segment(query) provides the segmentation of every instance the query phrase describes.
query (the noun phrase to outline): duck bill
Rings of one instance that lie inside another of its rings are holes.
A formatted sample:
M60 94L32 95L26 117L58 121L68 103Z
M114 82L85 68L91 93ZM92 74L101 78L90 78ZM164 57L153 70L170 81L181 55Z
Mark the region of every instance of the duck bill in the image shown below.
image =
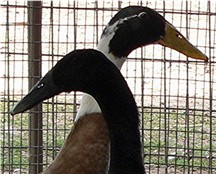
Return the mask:
M208 57L204 54L198 49L189 42L181 33L170 24L167 21L166 23L166 32L165 36L158 41L158 43L166 47L168 47L177 51L189 57L196 59L205 60L203 61L208 61Z
M32 108L34 106L38 104L44 100L54 96L60 93L61 92L58 86L54 84L52 80L52 76L50 72L48 72L30 91L28 94L15 105L10 112L11 114L12 115L13 115L24 112L25 111Z

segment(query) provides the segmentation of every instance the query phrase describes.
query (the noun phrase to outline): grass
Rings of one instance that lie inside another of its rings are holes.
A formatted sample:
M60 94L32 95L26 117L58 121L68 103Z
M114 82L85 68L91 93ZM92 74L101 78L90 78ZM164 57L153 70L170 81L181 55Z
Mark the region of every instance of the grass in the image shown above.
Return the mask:
M212 156L216 157L216 143L211 143L210 140L210 117L201 112L194 112L189 114L188 119L184 112L176 111L168 111L165 113L159 109L144 109L144 111L141 115L143 116L144 134L144 140L145 164L147 165L165 167L175 167L182 171L186 167L192 168L193 170L197 170L201 169L206 170L210 166L209 153L210 145L212 148L213 152ZM3 117L1 117L1 124L2 134L0 142L2 147L1 154L2 158L1 163L3 170L13 170L19 168L24 169L28 169L29 147L29 129L28 125L29 119L29 114L25 113L14 117L9 116L7 112L8 110L7 102L1 102L0 107L3 111ZM61 147L69 131L73 125L72 123L73 105L66 105L59 103L61 104L43 104L43 148L44 164L45 166L49 164L57 154ZM216 142L216 126L213 127L211 141ZM212 168L216 166L216 158L212 158ZM216 120L212 119L212 124L216 125Z
M27 169L29 164L29 113L27 112L13 117L8 114L8 110L12 107L10 105L9 107L7 102L0 102L0 107L2 111L1 122L1 137L0 141L1 147L1 166L2 170L8 170L12 171L19 168L23 169ZM44 161L45 165L49 164L54 158L57 154L63 144L68 132L71 128L73 124L71 117L72 113L70 113L73 109L71 105L62 106L61 104L57 105L45 104L43 106L43 151ZM64 114L67 113L67 116ZM55 110L55 112L51 111Z
M209 117L201 112L195 112L188 115L190 116L186 116L184 112L180 113L176 111L169 111L165 114L160 110L146 110L143 114L143 119L145 131L144 134L145 139L144 142L144 150L146 155L145 162L149 164L153 164L163 166L176 166L181 167L186 166L193 167L193 169L205 168L207 169L211 164L215 169L216 163L216 143L212 143L216 141L216 127L214 126L212 132L210 130L210 117ZM216 125L216 120L212 118L212 125L214 125ZM210 132L212 135L212 142L210 142ZM211 147L214 153L210 154L210 149ZM214 157L212 160L208 158L211 155ZM151 114L152 111L155 114Z
M21 165L23 169L28 167L28 123L27 114L24 114L20 117L10 117L10 115L6 112L8 111L8 107L7 103L3 102L0 103L0 109L4 111L1 117L1 138L0 142L1 146L1 155L2 159L1 160L1 164L2 168L7 169L14 169L19 168Z

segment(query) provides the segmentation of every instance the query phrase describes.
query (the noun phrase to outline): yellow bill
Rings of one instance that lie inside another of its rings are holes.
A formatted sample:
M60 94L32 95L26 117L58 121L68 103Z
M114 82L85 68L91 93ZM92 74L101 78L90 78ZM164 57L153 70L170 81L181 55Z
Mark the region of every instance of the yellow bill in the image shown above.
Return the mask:
M204 54L198 49L189 42L181 33L170 24L167 21L166 23L166 32L165 36L158 41L158 43L166 47L168 47L177 51L189 57L196 59L205 60L203 61L208 61L208 57Z

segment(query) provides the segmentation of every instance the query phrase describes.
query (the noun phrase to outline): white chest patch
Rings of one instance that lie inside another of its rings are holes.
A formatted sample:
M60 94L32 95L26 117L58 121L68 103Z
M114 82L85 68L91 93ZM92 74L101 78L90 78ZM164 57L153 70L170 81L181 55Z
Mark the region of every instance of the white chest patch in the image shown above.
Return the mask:
M97 102L96 101L91 95L84 93L83 96L80 107L77 113L75 120L75 122L81 117L87 114L97 113L101 113L101 110Z

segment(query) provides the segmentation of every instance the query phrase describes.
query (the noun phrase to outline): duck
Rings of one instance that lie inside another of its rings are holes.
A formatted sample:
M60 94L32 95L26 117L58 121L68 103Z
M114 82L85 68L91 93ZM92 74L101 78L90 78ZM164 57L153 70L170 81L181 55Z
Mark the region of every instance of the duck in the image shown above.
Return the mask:
M139 128L139 122L137 106L132 94L124 78L119 70L112 62L108 60L104 54L97 50L89 49L77 50L71 52L62 58L30 91L12 110L12 114L24 106L29 106L25 109L28 109L44 100L64 92L79 91L84 92L92 96L96 100L100 107L106 122L108 128L110 141L110 154L111 156L109 169L109 173L118 174L137 173L141 174L145 172L142 158L140 137ZM31 100L33 96L34 100Z
M184 36L157 12L147 7L137 6L130 6L122 9L112 18L103 31L98 45L96 49L101 52L119 69L120 69L130 53L137 48L151 44L157 44L174 49L183 54L189 57L206 61L208 61L208 57L191 44ZM101 133L103 140L103 146L96 143L94 144L95 148L99 146L104 148L101 153L96 153L92 150L88 150L97 155L102 155L103 160L98 160L102 163L96 167L102 166L103 170L91 172L94 173L106 173L109 169L110 164L108 155L110 155L109 148L108 128L107 128L101 109L98 104L92 96L84 93L80 108L77 114L74 128L70 132L61 150L53 162L44 172L47 173L62 173L67 168L73 168L74 165L70 164L67 159L74 155L70 149L78 144L77 141L72 141L72 137L81 136L77 133L82 129L84 133L89 131L88 123L97 127L97 123L101 129ZM15 108L12 112L13 115L25 111L29 104L20 109ZM92 140L95 139L101 142L101 138L97 136L92 132L91 136ZM78 123L86 120L87 120L88 124L80 124ZM63 167L59 167L60 161L62 161ZM84 164L79 166L84 169ZM97 117L98 121L93 120ZM75 131L78 127L79 131ZM94 161L93 158L89 161ZM61 170L61 172L56 169Z
M162 16L154 10L150 8L146 7L138 6L129 6L122 9L112 18L103 31L99 42L96 49L100 51L112 62L120 69L130 53L136 49L140 47L146 46L152 44L159 44L166 47L173 49L189 57L196 59L202 60L207 62L209 58L198 49L189 42L179 31ZM96 113L100 113L101 111L97 103L91 96L84 94L75 121L81 117L87 114Z

